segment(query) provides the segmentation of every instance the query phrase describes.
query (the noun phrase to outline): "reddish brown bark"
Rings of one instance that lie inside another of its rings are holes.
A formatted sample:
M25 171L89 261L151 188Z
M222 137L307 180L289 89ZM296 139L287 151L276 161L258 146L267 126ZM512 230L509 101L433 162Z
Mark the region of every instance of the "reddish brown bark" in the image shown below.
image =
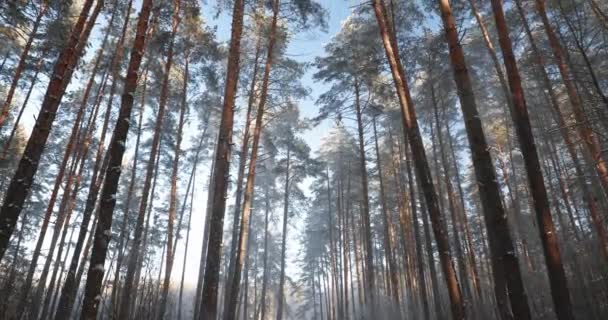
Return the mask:
M133 102L133 98L137 85L138 72L141 63L152 4L152 0L143 0L138 22L136 34L127 71L127 75L118 118L108 152L109 158L101 195L101 203L98 221L95 232L94 243L89 264L89 270L86 283L83 305L82 319L96 319L97 309L101 300L101 288L104 271L104 265L111 234L112 217L116 201L116 194L121 171L121 166L125 148L125 142L128 134L130 118Z
M406 78L404 69L401 63L395 38L390 31L385 7L382 1L374 0L373 5L381 35L400 103L403 126L412 151L418 182L423 192L438 247L439 254L451 303L452 316L456 320L465 319L464 302L451 256L449 243L438 203L437 195L431 179L431 175L422 140L418 126L417 119Z
M180 0L173 0L173 18L172 27L166 61L164 65L164 70L154 131L149 158L147 163L145 179L142 189L139 209L133 241L129 256L122 297L119 312L119 318L124 319L130 318L131 312L132 295L130 293L133 287L137 290L137 286L134 287L134 279L136 272L138 259L141 259L140 254L144 224L149 197L155 170L156 156L159 151L162 127L164 120L169 92L169 78L172 67L174 55L174 47L176 35L180 22ZM171 251L172 247L168 246L168 251Z
M199 316L199 320L215 319L217 312L217 302L222 239L229 171L229 164L232 145L232 137L234 118L234 107L237 90L240 59L240 47L243 28L244 0L236 0L234 4L230 45L223 106L212 178L211 194L210 219L207 223L211 231L209 235L203 288L201 306Z
M572 310L566 276L563 266L555 227L551 215L550 206L538 155L535 144L521 81L512 46L501 0L493 0L491 1L503 56L513 100L512 115L524 160L529 184L529 190L532 197L546 262L556 314L559 320L573 319Z
M530 319L531 315L527 300L517 256L515 255L514 242L510 233L506 212L502 204L502 200L495 170L477 107L470 77L468 72L463 50L461 46L457 28L449 2L445 0L438 0L449 50L450 59L462 111L478 184L483 187L479 188L479 192L488 234L495 287L495 295L503 319L511 319L508 306L501 304L505 289L508 293L512 312L515 319ZM439 131L440 142L445 170L448 170L441 134ZM435 108L435 117L439 126L439 115ZM447 185L452 186L448 178ZM503 76L501 71L498 76ZM458 220L454 214L454 220Z
M224 304L224 320L230 320L234 319L237 306L237 302L240 285L241 274L244 261L247 253L248 229L254 190L259 146L262 128L264 124L264 113L267 100L271 69L273 65L274 56L280 1L275 0L272 2L273 14L270 29L267 49L267 53L260 95L260 99L257 110L255 126L253 136L251 156L249 163L247 178L243 202L243 209L241 215L240 231L233 274L227 275L231 277L230 284L230 288L226 290L226 294Z

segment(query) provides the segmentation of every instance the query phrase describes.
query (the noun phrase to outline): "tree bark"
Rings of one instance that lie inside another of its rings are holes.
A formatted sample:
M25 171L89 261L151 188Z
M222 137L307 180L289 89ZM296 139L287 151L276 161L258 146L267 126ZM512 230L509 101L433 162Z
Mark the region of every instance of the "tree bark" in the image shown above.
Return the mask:
M141 248L145 217L152 181L154 175L155 159L157 152L159 152L162 127L165 115L168 96L169 94L169 77L172 67L174 55L174 46L176 35L180 22L180 0L173 0L173 18L172 27L166 61L164 67L164 72L162 81L155 127L149 159L147 164L146 173L141 195L140 206L137 218L136 227L131 250L129 256L123 291L119 312L119 319L128 319L131 314L130 306L131 304L131 297L130 293L132 288L138 289L133 284ZM171 251L172 247L170 245L167 251ZM173 219L170 215L169 220Z
M513 315L516 319L530 319L531 316L519 265L509 228L506 211L503 207L495 170L477 108L471 80L468 72L463 50L460 45L458 32L450 5L447 0L439 0L439 5L441 12L453 72L464 120L478 184L483 187L479 189L491 250L493 275L495 283L495 295L503 319L512 319L507 306L501 305L505 289L508 293ZM444 165L447 171L447 161L443 152L443 144L440 131L439 133ZM496 66L500 78L504 80L500 66ZM436 120L439 126L439 118L437 110L435 110ZM510 98L507 92L505 97Z
M564 320L573 318L566 275L563 267L555 227L551 215L550 207L546 189L535 144L518 68L516 62L502 6L502 0L491 0L501 48L503 52L503 58L506 68L513 100L512 116L517 132L529 182L530 192L533 202L547 266L554 306L558 319ZM542 0L538 0L542 8Z
M391 222L388 215L382 170L382 166L379 148L377 131L376 120L375 116L372 121L373 125L374 139L377 164L378 176L380 187L381 208L384 232L384 247L387 252L386 255L388 263L389 275L392 290L391 295L394 302L398 307L399 304L399 281L397 275L397 267L395 262L394 251L395 244L391 240L391 236L394 232Z
M280 2L279 0L272 1L273 13L269 34L267 53L259 102L256 115L256 121L253 136L252 147L243 202L243 209L241 215L241 220L239 237L234 268L234 273L228 274L230 287L225 290L224 311L223 320L234 320L236 311L242 271L244 260L247 254L248 228L252 205L255 182L259 143L264 122L264 117L265 107L267 100L271 69L273 64L275 46Z
M240 47L243 28L244 0L236 0L234 4L232 22L232 27L223 105L220 126L212 176L212 199L210 208L210 219L207 223L211 231L209 235L202 297L199 320L215 319L217 315L217 304L220 260L221 256L221 246L223 235L223 222L224 218L229 174L229 164L232 145L232 137L234 118L234 109L239 74L240 52Z
M113 213L116 202L116 194L121 171L121 166L125 148L125 143L128 133L134 96L137 85L138 72L141 63L152 4L152 0L143 0L137 26L136 34L127 71L123 94L121 100L121 107L108 152L109 156L101 196L101 203L98 221L95 232L95 238L89 265L89 271L86 283L81 319L95 319L101 296L101 287L104 271L104 264L111 235L111 228Z
M450 252L449 243L441 214L439 210L437 195L431 179L430 171L418 125L413 103L406 80L405 72L400 60L396 40L389 30L386 9L381 0L373 0L373 6L380 29L380 33L390 66L401 107L402 120L404 129L411 148L419 184L424 194L429 215L431 219L441 262L451 303L452 316L456 320L465 319L464 303Z
M280 265L279 285L277 299L277 307L276 320L282 320L284 311L283 312L285 295L284 291L285 281L285 272L287 231L289 211L289 198L290 185L289 181L290 177L290 145L288 144L287 150L284 192L284 206L283 211L282 234Z

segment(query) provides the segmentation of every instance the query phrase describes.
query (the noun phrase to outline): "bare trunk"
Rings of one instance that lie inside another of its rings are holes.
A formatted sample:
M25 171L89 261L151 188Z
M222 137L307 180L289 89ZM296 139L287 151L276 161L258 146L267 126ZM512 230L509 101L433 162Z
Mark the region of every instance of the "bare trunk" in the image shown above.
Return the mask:
M374 116L373 123L373 127L375 147L376 154L378 175L380 186L381 207L384 231L384 247L387 252L386 255L388 261L389 275L392 290L391 295L396 305L399 305L399 281L397 275L397 268L394 255L393 255L395 244L391 241L391 237L394 232L392 228L392 221L390 221L387 210L386 200L382 170L382 166L378 142L376 119Z
M199 319L215 319L217 315L217 309L219 274L221 255L221 245L222 241L227 189L230 168L229 164L232 146L232 137L234 118L234 107L237 90L237 85L239 73L240 53L240 46L243 28L244 0L236 0L234 4L230 45L222 113L212 176L212 199L210 208L210 218L207 224L211 231L209 235L202 297Z
M121 100L121 106L108 153L108 164L102 190L99 217L95 232L94 243L89 264L89 270L86 283L81 319L95 319L101 296L101 288L104 271L104 264L111 235L111 228L113 213L116 202L116 194L121 171L121 166L125 148L125 144L128 133L134 96L137 85L138 72L141 63L152 4L152 0L143 0L142 7L138 21L136 34L127 71L123 94Z
M284 291L285 281L285 270L287 238L287 231L289 211L289 196L290 186L289 182L290 176L290 145L288 145L287 154L285 179L284 194L284 201L282 231L282 242L281 249L280 268L279 285L277 299L277 307L276 320L282 320L284 311L283 312L285 295Z
M522 86L503 10L501 0L491 0L500 43L503 53L503 58L506 68L513 100L512 114L519 140L529 181L530 191L533 201L543 248L547 265L556 314L560 320L564 320L573 318L566 275L561 260L561 256L557 241L556 230L551 216L550 207L532 131Z
M414 107L406 80L405 72L400 60L396 41L388 26L386 8L380 0L373 0L373 5L387 57L390 65L401 108L403 126L411 148L419 184L424 194L428 211L438 247L439 254L451 303L452 316L456 320L465 319L464 303L450 252L450 248L442 216L439 210L437 195L431 179L430 171L418 125Z
M273 15L270 30L267 50L267 54L263 77L259 104L257 109L256 120L253 137L251 155L248 171L243 203L243 209L241 215L239 238L236 255L236 260L234 266L234 273L228 274L230 287L225 289L224 311L223 320L234 320L236 311L242 271L244 260L247 254L248 228L252 205L255 182L259 143L264 122L264 117L265 107L267 100L270 77L270 73L273 63L275 45L280 1L274 0L272 4L273 8Z
M168 83L173 61L175 39L180 20L180 0L173 0L173 22L166 62L165 63L158 108L149 160L147 164L146 173L141 195L140 205L133 242L128 261L124 287L122 291L124 292L120 303L119 318L126 319L130 317L131 294L130 293L132 289L141 247L145 215L148 202L152 179L154 175L155 159L157 152L159 152L162 127L164 119L169 91ZM171 247L167 248L170 252Z

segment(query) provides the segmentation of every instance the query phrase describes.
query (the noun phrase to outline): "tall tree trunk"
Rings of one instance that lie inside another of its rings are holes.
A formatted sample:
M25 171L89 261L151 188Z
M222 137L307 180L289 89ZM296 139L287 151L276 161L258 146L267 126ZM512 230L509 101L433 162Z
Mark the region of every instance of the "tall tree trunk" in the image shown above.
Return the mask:
M120 177L122 160L125 149L125 144L128 133L134 96L137 85L138 72L142 59L152 4L152 0L143 0L137 26L136 34L127 71L123 94L121 100L121 107L108 152L109 158L102 190L99 217L95 232L94 243L89 264L89 270L86 283L81 319L95 319L101 296L101 288L104 271L104 264L111 235L111 228L113 213L116 202L116 194L118 187L118 181Z
M146 173L141 195L140 206L137 218L136 227L131 250L129 256L122 297L120 305L119 314L119 319L129 319L131 312L130 308L131 300L131 288L138 288L133 286L134 278L140 253L143 233L145 216L152 180L154 174L155 158L160 149L160 143L162 127L166 110L167 101L169 93L169 78L172 67L174 55L174 46L176 35L180 22L180 0L173 0L173 16L172 27L166 61L164 67L164 72L162 81L158 108L149 160L147 164ZM167 256L169 256L172 246L167 247ZM173 220L170 215L169 220Z
M239 220L241 213L241 207L243 191L243 185L249 150L251 120L256 95L255 93L259 68L259 60L262 49L261 42L262 36L256 36L256 44L255 55L253 63L253 70L251 78L245 124L240 153L239 154L239 162L237 178L236 182L235 201L232 229L231 246L228 274L233 274L236 261L235 253L237 249L239 233ZM230 283L231 277L228 276L226 286L230 288Z
M253 136L252 147L247 176L247 182L245 188L239 235L239 241L235 257L234 272L227 275L231 279L227 282L231 286L225 289L224 311L223 320L234 320L241 279L241 274L244 261L247 254L248 228L252 205L255 182L259 143L264 120L265 107L267 100L270 77L270 73L273 63L277 29L280 0L275 0L272 2L273 12L272 21L270 27L266 59L259 102L256 115L256 121Z
M145 108L145 102L147 90L148 76L149 69L146 66L144 74L142 78L143 86L141 96L140 108L139 112L137 133L133 158L133 163L131 169L131 173L127 195L124 205L122 221L119 238L116 249L118 253L115 270L114 280L112 284L112 289L110 299L110 307L114 312L118 312L119 290L120 282L119 284L120 273L124 256L126 244L129 239L128 224L131 208L131 201L133 197L137 174L137 166L139 158L139 153L143 121L143 116Z
M447 42L449 46L449 53L464 120L478 184L482 186L479 190L491 249L493 274L495 285L495 295L503 319L512 319L508 306L502 305L505 289L508 293L512 312L515 319L530 319L531 315L527 300L517 256L515 254L514 243L510 233L506 212L503 206L495 170L477 108L472 85L457 29L450 5L447 0L439 0L439 5L441 12ZM439 132L440 141L446 174L448 169L445 157L441 132ZM496 67L504 89L504 78L500 66ZM437 110L435 110L435 117L439 126L439 118ZM507 102L511 96L506 93ZM496 56L494 52L490 49L492 56Z
M441 262L451 303L452 316L456 320L465 319L464 303L450 252L449 243L441 214L439 210L437 195L431 179L430 171L418 125L415 111L407 83L404 69L401 63L395 38L389 30L386 8L381 0L373 0L373 5L387 57L390 65L401 108L403 126L412 150L418 181L421 188L423 190L429 215L431 219Z
M513 99L512 115L519 141L525 164L538 225L547 266L554 306L558 319L564 320L573 318L566 275L563 267L555 228L551 215L550 207L532 131L530 121L519 74L502 6L502 0L491 0L501 48L503 52L503 58L506 68Z
M260 299L261 319L266 319L266 295L268 283L268 258L269 224L269 217L271 209L270 197L269 190L270 181L267 181L265 189L265 206L264 229L264 244L263 267L263 272L261 294ZM257 317L254 317L254 320L257 320Z
M188 253L189 241L191 222L192 218L195 187L196 175L194 170L192 173L192 187L190 205L189 210L185 244L184 255L184 261L182 266L182 270L180 284L178 299L178 304L177 319L180 320L182 319L182 304L184 281L185 278Z
M399 282L397 274L397 267L395 262L395 258L393 253L395 245L391 240L391 237L394 232L392 228L392 221L390 221L387 210L386 198L382 170L382 165L379 148L377 131L376 120L375 116L372 121L373 125L374 139L376 155L378 175L380 187L380 192L382 216L384 232L384 247L387 252L386 255L388 263L390 281L392 290L391 295L394 302L398 307L399 303Z
M226 198L229 174L229 164L232 146L232 137L234 118L234 109L239 74L240 52L240 47L243 28L244 0L236 0L234 4L232 22L232 27L223 105L217 145L212 176L212 188L213 192L208 195L212 197L210 209L210 220L206 223L210 229L207 252L201 305L199 319L215 319L217 315L217 304L220 262L221 258L221 246L223 235L223 223L225 212Z
M40 23L48 8L48 0L43 0L38 8L38 12L27 41L19 58L19 62L15 70L11 84L6 95L6 98L0 111L0 128L1 128L9 115L12 99L22 74L25 68L30 49L36 36Z
M277 307L276 320L282 320L284 311L283 312L285 295L284 291L285 281L285 272L287 231L289 212L289 201L290 185L289 181L290 177L290 150L291 145L288 144L287 150L284 192L284 205L283 212L282 235L280 265L279 285L277 299Z
M402 155L400 149L398 155L394 155L394 145L392 129L389 127L389 142L391 150L392 160L392 167L396 182L397 190L399 195L403 195L403 204L404 208L400 209L400 222L403 234L402 239L402 245L407 251L407 242L411 237L405 238L405 231L408 223L413 225L413 240L415 243L415 254L418 282L420 290L419 297L422 303L423 315L424 320L430 320L430 308L428 300L427 283L424 267L424 263L421 234L418 219L416 200L416 194L412 179L410 166L407 162L407 178L408 184L407 188L402 183L403 176L401 163L400 159ZM410 210L411 216L408 216L405 205L410 203ZM403 264L407 264L406 260Z
M181 103L176 142L171 181L170 200L167 237L167 250L165 276L162 286L159 316L159 320L162 320L166 311L167 298L169 289L171 275L173 267L174 251L173 245L177 243L177 238L173 242L174 234L174 224L177 196L177 183L179 164L179 159L181 151L181 145L187 105L187 98L189 75L188 55L187 52L185 57L184 82L182 90L182 99Z
M365 275L366 277L366 291L369 297L372 308L375 302L373 293L375 288L373 258L373 253L369 204L368 179L366 165L366 160L365 151L361 105L360 100L360 88L358 80L355 78L355 104L357 121L359 149L360 167L362 194L361 193L363 209L362 210L363 216L362 216L365 235L366 259L367 267Z
M199 263L199 271L196 292L194 303L194 308L193 319L195 320L199 319L202 305L202 293L204 285L204 279L206 266L206 262L210 228L209 225L212 213L211 208L213 197L212 193L215 191L212 189L213 181L213 171L215 167L215 158L212 158L212 161L208 185L208 193L204 227L203 234L203 239L200 262ZM217 144L214 152L214 154L217 150Z
M39 164L40 159L53 124L57 110L67 86L70 81L75 67L82 54L83 49L97 16L94 12L87 24L87 18L94 0L85 0L77 21L73 28L67 43L59 55L49 82L36 122L15 173L5 193L4 200L0 213L0 220L5 221L0 226L0 259L3 257L7 247L14 228L30 189ZM99 0L94 11L99 11L103 5L103 0ZM85 27L86 22L86 29L82 31Z

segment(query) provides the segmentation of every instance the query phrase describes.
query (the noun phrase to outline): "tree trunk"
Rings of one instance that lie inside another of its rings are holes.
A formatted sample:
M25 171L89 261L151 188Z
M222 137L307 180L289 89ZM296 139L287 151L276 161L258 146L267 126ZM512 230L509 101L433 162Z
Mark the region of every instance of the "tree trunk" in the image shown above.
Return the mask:
M289 182L290 176L290 146L288 143L287 151L285 180L284 193L284 201L282 231L281 257L280 260L280 268L279 285L277 299L277 307L276 320L282 320L284 311L283 310L285 295L284 291L285 281L285 272L287 231L289 211L289 200L290 186Z
M501 48L503 52L503 58L506 68L513 99L512 115L524 160L535 210L549 276L554 305L558 319L564 320L573 318L566 275L564 270L558 245L556 232L551 215L550 207L532 131L522 86L502 6L501 0L491 0Z
M173 18L171 35L167 55L167 59L165 63L158 108L149 160L147 164L146 173L141 195L140 205L133 242L128 261L123 294L120 305L119 316L120 319L126 319L130 318L131 290L133 288L134 276L136 272L137 263L140 254L145 215L153 176L154 175L155 159L157 152L160 152L160 143L162 127L166 110L167 101L169 93L169 76L172 68L174 51L174 45L177 31L180 21L180 0L173 0ZM170 245L167 251L171 251L172 247ZM167 252L168 257L171 252ZM169 220L173 219L170 215Z
M389 275L392 292L392 298L397 306L399 305L399 281L397 275L397 267L395 262L395 258L393 254L394 248L394 244L391 240L391 235L395 232L392 228L392 221L390 221L387 210L386 198L385 194L382 170L382 166L379 148L376 123L376 119L374 116L373 123L374 139L377 163L378 176L379 180L380 188L381 208L384 231L384 246L387 251L386 257L388 261Z
M166 311L167 299L173 265L174 255L173 244L177 242L177 239L173 242L174 232L174 225L177 196L177 183L179 164L179 159L185 118L185 114L187 106L187 99L189 75L188 52L185 55L185 64L183 84L180 111L176 141L175 152L173 163L173 167L171 179L171 185L169 207L168 227L167 234L167 248L165 276L161 293L160 310L158 316L160 320L164 319L164 315ZM174 31L173 38L175 34L179 21L179 6L180 0L174 0Z
M441 214L439 210L437 196L430 175L430 171L418 125L416 116L406 79L405 72L400 60L396 40L389 30L385 5L379 0L373 0L373 5L387 57L389 61L401 107L402 121L413 155L419 184L424 193L429 215L431 219L434 232L451 303L452 316L456 320L465 319L464 304L461 291L451 257L449 243Z
M267 180L265 191L265 206L264 229L264 245L263 268L263 273L261 295L260 299L261 319L264 320L266 319L266 294L268 283L268 244L269 232L268 228L269 226L270 202L269 186L271 182ZM254 317L254 320L257 320L257 317Z
M447 0L440 0L440 8L449 49L450 58L458 93L474 165L477 182L484 187L479 189L491 249L493 274L495 285L495 295L503 319L511 319L508 306L501 304L506 289L508 293L513 315L516 319L527 319L531 317L517 256L515 254L514 243L510 233L507 216L503 206L494 166L478 112L472 86L462 48L460 45L458 32L450 6ZM447 166L440 132L439 133L444 165L447 174ZM504 80L500 66L496 66L502 84ZM439 118L437 110L435 110L436 120L439 126ZM510 98L507 92L505 97Z
M182 269L178 299L178 304L177 319L180 320L182 319L182 304L184 282L186 269L187 259L188 255L189 239L193 208L194 196L195 177L196 177L194 170L192 176L192 185L191 198L189 212L187 227L184 254L184 260L183 264Z
M143 0L141 10L138 21L136 34L127 71L123 94L121 100L121 106L113 135L108 152L109 158L101 195L101 203L98 221L95 232L95 238L91 256L85 290L81 319L95 319L101 296L101 287L104 271L104 264L111 235L111 228L113 213L116 202L116 194L121 171L121 166L125 148L125 144L128 133L134 96L137 85L138 72L141 63L150 14L152 6L151 0Z
M118 312L119 290L120 271L122 266L126 244L129 237L128 224L131 208L131 200L133 196L137 173L137 167L139 156L139 152L141 137L143 120L143 116L145 108L145 100L147 91L148 77L148 70L147 65L142 79L143 85L141 96L137 133L133 158L133 163L131 169L131 173L127 195L124 205L122 225L121 224L120 235L116 249L118 253L115 270L114 280L112 284L110 307L116 313Z
M198 282L197 283L196 294L194 302L194 312L193 319L195 320L199 319L202 305L202 293L204 285L204 280L206 265L210 229L209 224L212 212L211 209L211 205L213 198L213 194L214 190L212 189L213 181L213 171L215 167L215 158L212 158L211 170L208 184L208 193L203 236L203 241L199 266ZM214 152L217 152L217 144Z
M6 98L0 111L0 129L9 115L12 99L22 74L26 66L26 62L33 42L36 37L36 34L43 16L45 15L48 7L48 0L43 0L40 5L36 18L32 26L32 30L29 35L28 39L20 56L19 61L14 73L12 81L7 93Z
M241 220L239 236L239 243L237 248L235 265L233 274L228 274L230 287L225 289L224 312L224 320L234 320L238 297L242 270L244 260L247 254L248 228L252 205L255 182L259 143L264 120L265 107L267 100L270 77L270 73L273 63L274 53L274 49L276 42L276 38L280 0L274 0L272 4L273 8L273 15L269 33L266 62L263 77L259 104L257 109L256 120L253 137L251 155L248 171L243 203L243 210L241 214Z
M230 256L228 272L229 275L234 273L236 258L235 253L237 249L239 233L239 220L241 213L241 207L243 191L243 185L249 150L250 130L252 117L253 107L255 100L255 92L259 67L258 63L261 53L261 36L256 37L256 45L252 77L249 92L246 117L241 148L239 155L239 163L236 183L235 202L232 229ZM227 277L226 287L230 288L231 287L230 283L231 277Z
M360 93L358 80L355 80L355 104L357 121L359 144L360 170L362 178L362 190L363 218L362 216L365 234L366 254L366 261L367 265L366 274L366 289L372 307L375 302L373 292L375 286L373 260L373 253L369 204L368 183L368 179L366 165L365 147L364 142L362 116L362 112L360 102Z
M7 247L14 228L32 184L34 176L38 168L40 158L53 125L57 110L67 86L71 79L74 68L81 56L91 30L97 17L96 12L100 11L103 6L103 0L98 1L95 10L87 24L86 29L82 32L94 0L85 0L78 19L72 30L68 42L61 52L56 63L34 127L16 171L5 194L3 204L0 210L0 220L5 221L0 226L0 259L3 257Z
M214 165L212 176L211 210L210 219L207 223L211 231L209 235L203 289L199 319L215 319L217 314L217 304L220 260L221 256L221 246L223 235L223 220L225 213L226 198L229 174L229 164L232 145L232 136L234 117L234 107L237 90L240 56L240 46L243 28L244 0L236 0L234 4L230 45L223 106Z

